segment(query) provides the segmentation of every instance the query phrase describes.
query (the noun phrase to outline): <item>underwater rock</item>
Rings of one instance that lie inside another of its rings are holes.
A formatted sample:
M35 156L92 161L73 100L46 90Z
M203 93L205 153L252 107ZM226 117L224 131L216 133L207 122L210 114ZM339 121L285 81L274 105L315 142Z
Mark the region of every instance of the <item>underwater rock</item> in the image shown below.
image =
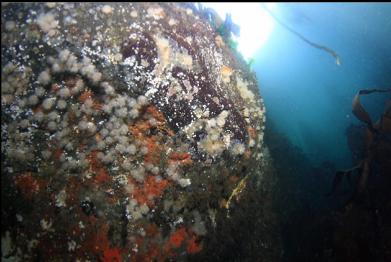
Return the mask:
M217 242L213 237L220 224L230 219L228 212L241 202L240 193L246 190L245 181L261 180L262 151L265 110L254 76L239 55L228 47L195 7L189 4L125 3L108 4L86 3L2 3L1 41L2 165L2 257L17 260L45 260L164 261L168 259L183 259L189 256L205 256L207 244Z

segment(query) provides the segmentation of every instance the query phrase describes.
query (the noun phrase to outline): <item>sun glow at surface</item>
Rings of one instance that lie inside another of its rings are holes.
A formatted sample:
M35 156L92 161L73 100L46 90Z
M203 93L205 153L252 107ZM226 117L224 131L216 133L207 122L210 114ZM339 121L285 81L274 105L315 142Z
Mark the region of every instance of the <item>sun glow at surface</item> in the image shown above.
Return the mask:
M238 50L243 55L245 59L250 59L255 53L258 50L266 43L274 27L274 22L272 17L265 11L260 3L202 3L202 5L213 8L218 13L222 19L225 19L226 12L232 14L232 21L240 26L240 35L237 39L234 35L233 37L238 43ZM269 10L272 10L276 3L267 3L266 5Z

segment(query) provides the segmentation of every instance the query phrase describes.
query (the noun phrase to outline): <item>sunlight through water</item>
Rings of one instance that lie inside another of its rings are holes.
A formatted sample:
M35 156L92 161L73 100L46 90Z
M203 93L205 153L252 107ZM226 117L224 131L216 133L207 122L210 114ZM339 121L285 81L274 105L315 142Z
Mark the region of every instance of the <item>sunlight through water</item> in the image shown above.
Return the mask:
M247 60L253 57L256 52L266 43L274 27L274 22L272 17L265 11L260 3L202 3L202 5L213 8L218 13L222 19L225 19L226 12L232 14L232 21L240 26L240 35L237 39L234 35L233 37L238 43L238 50L244 57ZM265 3L266 7L271 11L275 7L275 3Z

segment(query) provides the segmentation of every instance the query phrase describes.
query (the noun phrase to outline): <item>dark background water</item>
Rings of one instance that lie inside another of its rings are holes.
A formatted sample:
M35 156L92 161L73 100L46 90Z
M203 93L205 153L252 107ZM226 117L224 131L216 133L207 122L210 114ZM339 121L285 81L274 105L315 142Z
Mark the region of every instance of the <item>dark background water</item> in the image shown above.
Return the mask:
M277 129L304 152L313 165L318 165L325 161L333 162L338 168L348 168L351 164L351 156L344 131L350 124L359 124L351 112L352 99L358 90L364 88L389 88L391 81L391 3L278 3L272 12L285 23L311 41L328 47L336 51L341 58L341 66L337 66L333 57L327 53L312 47L277 23L268 41L255 56L253 68L257 75L268 113L268 118L273 121ZM382 94L362 97L362 102L374 120L378 118L383 110L387 95Z

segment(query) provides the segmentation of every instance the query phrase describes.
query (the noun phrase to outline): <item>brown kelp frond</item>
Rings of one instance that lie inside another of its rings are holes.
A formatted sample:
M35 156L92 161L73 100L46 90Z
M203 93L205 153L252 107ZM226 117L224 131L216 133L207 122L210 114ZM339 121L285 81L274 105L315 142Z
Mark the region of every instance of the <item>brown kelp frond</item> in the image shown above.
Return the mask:
M335 61L338 66L341 65L341 61L340 57L335 51L330 48L327 47L313 42L309 40L291 28L274 15L265 5L266 4L262 4L263 8L273 17L273 19L286 29L297 36L305 42L313 47L324 51L330 54L334 57Z
M361 121L367 124L369 129L374 132L372 121L369 115L366 111L361 104L360 99L360 95L365 95L373 93L378 93L391 92L391 89L362 89L356 94L353 100L352 107L352 113ZM387 110L386 108L386 112L387 114Z
M365 138L366 146L364 159L357 165L347 170L336 172L335 176L332 183L332 189L328 196L329 196L335 193L343 178L345 176L349 179L354 170L359 170L359 178L356 191L358 193L363 193L365 190L368 178L370 174L370 165L374 155L373 150L380 145L376 141L379 139L384 139L384 135L391 133L391 99L387 102L384 114L383 114L378 122L374 125L369 115L360 102L360 96L375 93L380 93L391 92L391 88L387 89L363 89L358 91L353 100L352 109L353 114L362 122L366 123L368 136ZM373 138L377 136L377 139Z
M360 93L356 94L353 100L352 107L352 112L360 121L364 122L369 125L372 126L372 121L369 115L366 111L361 104L360 99Z

